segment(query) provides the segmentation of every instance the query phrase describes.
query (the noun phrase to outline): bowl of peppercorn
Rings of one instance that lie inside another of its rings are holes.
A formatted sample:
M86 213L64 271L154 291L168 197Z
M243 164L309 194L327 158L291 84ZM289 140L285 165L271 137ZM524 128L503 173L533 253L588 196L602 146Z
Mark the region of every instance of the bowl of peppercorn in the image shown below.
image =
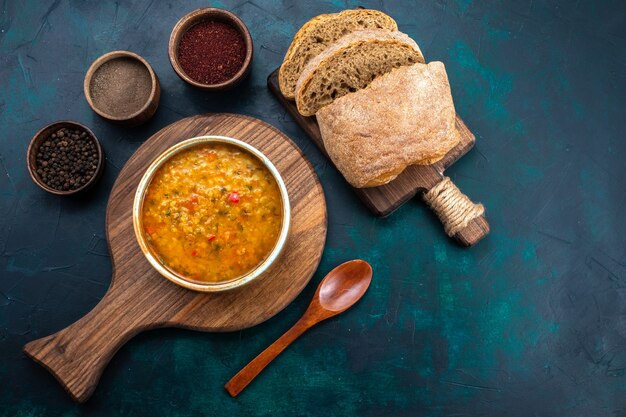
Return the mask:
M170 36L168 52L171 65L180 78L192 86L209 91L217 91L229 89L240 83L250 71L253 54L253 44L249 30L240 18L231 12L216 8L202 8L193 11L181 18L174 27Z
M103 151L96 137L90 129L80 123L72 121L61 121L50 124L38 131L31 140L27 152L27 164L30 175L33 180L39 187L48 192L57 195L73 195L88 189L98 180L102 173L104 166L104 156Z

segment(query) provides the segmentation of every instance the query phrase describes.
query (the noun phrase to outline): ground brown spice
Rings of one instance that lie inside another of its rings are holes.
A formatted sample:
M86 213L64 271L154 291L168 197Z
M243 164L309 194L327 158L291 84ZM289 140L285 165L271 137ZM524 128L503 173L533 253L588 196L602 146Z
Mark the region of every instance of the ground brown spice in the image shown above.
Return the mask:
M148 69L140 62L134 59L125 57L113 59L101 65L94 74L90 83L90 94L95 107L108 115L115 117L122 117L131 115L140 110L148 102L152 88L152 80Z
M178 48L178 59L183 70L189 77L198 82L210 85L222 83L234 77L243 65L246 54L246 48L244 38L236 28L226 23L214 21L204 21L193 26L182 35Z

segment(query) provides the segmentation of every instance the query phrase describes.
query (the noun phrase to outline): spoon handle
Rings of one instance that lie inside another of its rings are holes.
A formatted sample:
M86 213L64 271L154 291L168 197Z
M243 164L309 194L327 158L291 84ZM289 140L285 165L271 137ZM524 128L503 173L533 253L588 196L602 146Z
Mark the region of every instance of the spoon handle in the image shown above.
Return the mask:
M232 378L224 387L232 397L236 397L259 373L289 345L314 324L305 315L277 340L257 356Z

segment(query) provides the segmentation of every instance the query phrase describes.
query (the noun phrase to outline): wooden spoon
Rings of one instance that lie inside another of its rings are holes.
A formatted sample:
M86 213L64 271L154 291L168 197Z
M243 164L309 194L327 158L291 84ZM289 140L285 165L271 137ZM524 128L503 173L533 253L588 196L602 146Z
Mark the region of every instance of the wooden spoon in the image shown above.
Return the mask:
M341 313L351 307L364 295L370 284L372 277L372 268L365 260L352 260L336 267L322 280L307 310L296 324L255 358L230 380L224 387L232 397L237 396L261 371L288 346L308 329L320 322Z

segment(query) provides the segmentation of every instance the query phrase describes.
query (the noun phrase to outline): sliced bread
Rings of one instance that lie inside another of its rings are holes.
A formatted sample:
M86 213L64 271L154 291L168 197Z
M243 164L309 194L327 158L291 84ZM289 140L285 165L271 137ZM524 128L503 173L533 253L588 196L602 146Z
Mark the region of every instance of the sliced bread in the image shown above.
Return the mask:
M358 188L378 186L390 182L408 166L415 164L432 164L440 159L460 141L460 135L455 126L455 110L444 64L440 62L432 62L428 64L416 64L395 69L375 79L368 87L342 97L318 111L316 115L326 151L334 163L350 184Z
M313 115L321 108L331 103L335 100L347 94L364 88L377 77L390 71L395 68L425 61L417 44L404 33L384 30L372 30L368 29L351 33L339 39L310 61L302 72L296 86L296 102L298 110L302 115L309 116Z
M386 29L392 31L397 30L397 24L391 17L377 10L361 9L346 10L339 13L319 15L306 23L296 34L287 52L283 63L280 68L279 75L279 84L282 94L289 99L294 99L296 83L302 71L309 60L321 53L326 47L341 37L356 30L369 29Z

